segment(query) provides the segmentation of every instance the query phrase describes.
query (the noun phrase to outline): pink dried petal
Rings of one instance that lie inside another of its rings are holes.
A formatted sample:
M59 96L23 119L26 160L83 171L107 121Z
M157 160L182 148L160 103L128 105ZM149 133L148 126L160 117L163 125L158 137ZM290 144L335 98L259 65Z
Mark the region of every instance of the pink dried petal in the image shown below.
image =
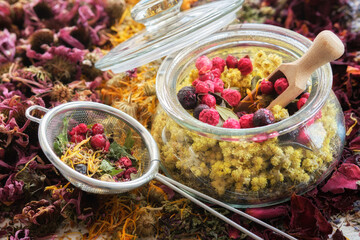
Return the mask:
M254 217L262 220L265 219L269 219L284 216L288 216L289 214L289 210L288 206L287 206L279 205L281 206L276 206L264 208L247 208L245 212L250 215Z
M0 201L4 204L8 206L12 204L15 201L23 197L23 189L24 183L21 181L19 181L15 180L15 173L11 174L13 175L10 175L6 182L4 187L0 188Z
M14 59L16 50L15 46L16 48L15 42L16 44L16 36L14 33L10 33L7 29L2 30L4 31L0 31L0 63L12 62Z
M58 34L57 36L71 46L75 48L82 49L80 50L85 49L85 46L75 38L71 36L71 31L76 30L77 30L77 27L66 27L62 29L61 29Z
M360 169L357 165L350 163L343 163L340 167L332 176L327 182L321 189L324 193L329 191L335 194L337 194L345 192L345 189L349 189L356 190L359 188L360 174Z

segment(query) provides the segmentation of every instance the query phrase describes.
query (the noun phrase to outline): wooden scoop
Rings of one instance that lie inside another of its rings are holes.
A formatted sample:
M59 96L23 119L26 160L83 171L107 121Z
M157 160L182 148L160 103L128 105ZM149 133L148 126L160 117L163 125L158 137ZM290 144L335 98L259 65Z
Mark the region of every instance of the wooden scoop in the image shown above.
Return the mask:
M306 84L311 75L316 69L329 62L341 57L344 52L344 46L340 39L333 33L330 31L326 30L319 33L306 53L302 57L291 63L283 63L272 73L268 76L268 80L274 83L278 78L285 77L288 81L289 85L287 89L271 102L267 109L271 109L273 106L278 105L285 107L306 89ZM235 109L236 112L247 110L252 103L250 100L249 96L246 96ZM255 89L251 92L253 99L255 96Z

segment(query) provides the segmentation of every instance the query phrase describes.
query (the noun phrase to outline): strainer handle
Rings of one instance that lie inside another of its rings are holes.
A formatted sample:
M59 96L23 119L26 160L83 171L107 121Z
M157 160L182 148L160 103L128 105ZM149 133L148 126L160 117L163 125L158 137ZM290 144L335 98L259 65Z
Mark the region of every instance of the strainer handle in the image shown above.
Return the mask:
M159 181L166 185L198 205L237 229L246 234L254 239L262 239L253 233L238 224L227 218L213 209L198 200L185 192L187 191L200 197L212 203L222 207L240 215L256 223L274 231L290 240L297 240L297 239L286 233L258 219L244 212L234 208L229 205L215 199L207 195L197 191L178 182L174 180L160 174L157 174L155 178Z
M38 118L31 115L31 112L34 110L39 110L45 112L45 113L49 111L50 110L46 108L38 105L33 105L35 106L32 106L26 109L25 116L30 120L34 122L36 122L40 124L41 120L41 119Z

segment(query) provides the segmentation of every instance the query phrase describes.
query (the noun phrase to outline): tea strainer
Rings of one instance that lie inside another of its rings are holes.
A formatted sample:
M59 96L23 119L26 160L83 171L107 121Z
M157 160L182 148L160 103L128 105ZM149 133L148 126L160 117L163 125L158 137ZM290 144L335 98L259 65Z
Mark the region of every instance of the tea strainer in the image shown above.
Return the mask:
M242 232L255 239L263 239L249 231L192 196L193 195L225 208L274 231L289 239L297 239L274 227L224 203L210 197L158 173L160 162L159 150L155 141L147 129L136 120L125 113L108 105L92 102L72 102L60 105L50 110L37 105L29 107L26 111L25 116L32 121L39 123L38 138L41 147L46 156L56 168L60 171L63 176L75 186L87 192L99 194L116 194L130 191L148 183L150 180L154 179L166 185L193 202ZM64 118L70 119L67 131L81 123L88 125L99 123L104 125L105 130L110 130L115 133L132 130L135 141L140 141L140 147L143 153L139 166L142 171L139 177L133 180L125 182L107 182L91 178L76 171L62 161L56 154L54 150L54 142L63 129L63 122ZM41 119L30 114L35 110L47 113Z

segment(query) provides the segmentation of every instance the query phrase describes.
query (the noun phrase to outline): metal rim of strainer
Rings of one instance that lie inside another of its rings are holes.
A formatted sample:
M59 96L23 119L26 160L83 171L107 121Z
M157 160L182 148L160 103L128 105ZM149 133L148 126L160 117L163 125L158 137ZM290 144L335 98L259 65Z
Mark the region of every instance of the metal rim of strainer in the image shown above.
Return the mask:
M38 136L40 145L45 155L58 170L71 182L79 181L85 185L96 188L101 188L105 190L109 193L127 191L137 188L147 183L154 178L158 171L160 162L159 161L159 150L155 141L147 129L136 120L125 113L113 107L99 103L82 101L83 102L71 102L60 105L46 112L46 113L42 119L37 119L31 115L31 111L36 110L46 110L48 109L38 106L32 106L26 110L26 115L30 120L37 121L39 124ZM47 127L50 122L57 114L79 109L84 110L92 110L101 111L118 118L136 131L141 137L147 148L149 153L150 165L144 174L138 178L127 182L107 182L91 178L76 171L66 164L67 163L62 162L52 149L47 139Z

